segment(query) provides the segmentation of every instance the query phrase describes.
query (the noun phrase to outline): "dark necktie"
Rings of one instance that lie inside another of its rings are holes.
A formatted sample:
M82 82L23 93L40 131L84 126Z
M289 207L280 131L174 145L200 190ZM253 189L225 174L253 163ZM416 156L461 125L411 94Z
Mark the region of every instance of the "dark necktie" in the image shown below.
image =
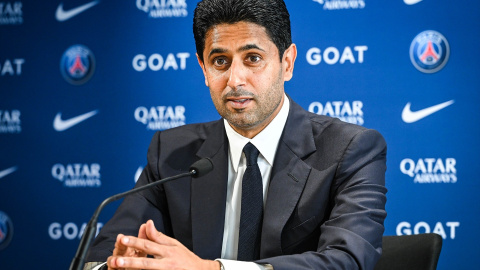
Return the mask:
M245 154L247 163L247 167L243 176L242 183L241 213L240 220L238 251L237 260L244 261L250 261L259 259L260 242L263 214L263 188L262 177L257 162L259 152L255 146L249 142L245 146L243 150Z

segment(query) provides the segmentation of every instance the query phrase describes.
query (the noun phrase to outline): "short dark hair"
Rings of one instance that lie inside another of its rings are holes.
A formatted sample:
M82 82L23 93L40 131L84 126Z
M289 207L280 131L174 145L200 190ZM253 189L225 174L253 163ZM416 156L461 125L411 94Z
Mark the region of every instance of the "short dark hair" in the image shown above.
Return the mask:
M203 63L203 52L205 48L205 38L206 34L213 26L225 23L232 24L239 22L250 22L264 27L268 36L278 49L281 62L285 51L292 43L291 37L290 16L283 0L203 0L197 4L194 14L193 30L196 46L197 54Z

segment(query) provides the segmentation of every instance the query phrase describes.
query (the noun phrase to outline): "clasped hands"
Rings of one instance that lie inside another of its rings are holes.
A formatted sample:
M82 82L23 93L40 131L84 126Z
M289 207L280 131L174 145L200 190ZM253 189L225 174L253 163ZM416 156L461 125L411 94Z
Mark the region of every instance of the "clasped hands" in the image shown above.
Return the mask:
M113 254L107 260L108 270L118 269L154 269L163 270L179 269L220 270L220 264L218 261L204 260L197 256L177 240L167 236L156 229L152 220L150 220L146 223L141 225L138 233L138 237L131 236L127 236L120 234L117 237ZM146 257L148 255L154 256L152 258Z

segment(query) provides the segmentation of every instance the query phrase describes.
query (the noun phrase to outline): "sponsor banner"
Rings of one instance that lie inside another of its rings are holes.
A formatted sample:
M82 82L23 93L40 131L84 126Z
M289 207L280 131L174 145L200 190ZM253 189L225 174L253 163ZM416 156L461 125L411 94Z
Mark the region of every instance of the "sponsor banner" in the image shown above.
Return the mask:
M73 127L81 123L94 116L98 113L98 110L94 110L80 115L77 115L73 117L69 117L68 119L64 119L62 118L62 114L61 112L57 113L54 119L53 123L53 127L55 131L60 132L64 131Z
M366 5L364 0L313 0L313 1L318 3L323 6L324 11L325 10L335 10L354 9L364 9Z
M56 9L55 18L57 21L62 22L69 20L80 14L85 12L86 11L99 3L101 1L93 1L86 3L79 6L70 7L67 9L64 8L63 3L60 3Z
M412 63L416 69L424 73L433 73L437 72L443 68L446 64L449 58L450 53L450 49L449 44L446 38L440 33L436 31L428 30L420 33L414 38L411 44L410 49L410 58Z
M328 101L323 104L315 101L310 104L308 108L308 111L321 115L325 115L338 118L342 121L358 125L364 125L364 115L362 110L363 106L363 101L331 101L333 102Z
M412 178L414 183L423 184L433 184L452 183L452 184L457 182L456 159L452 158L448 158L444 159L440 158L420 158L416 160L408 158L404 158L400 163L400 171L404 174Z
M16 2L0 2L0 25L18 25L23 23L23 13L22 9L23 7L23 3L19 1L14 1Z
M457 229L461 226L459 221L438 222L433 223L429 223L422 221L415 223L405 221L401 221L396 227L396 235L407 235L427 233L435 233L440 235L444 239L452 239L452 240L456 238Z
M408 5L413 5L417 4L422 1L424 0L404 0L404 3Z
M4 178L9 175L15 172L16 170L17 172L18 167L14 166L15 167L9 167L11 168L4 169L0 171L0 179Z
M72 222L70 222L63 224L56 222L54 222L49 225L48 229L48 233L49 237L53 240L63 240L61 239L70 240L74 240L81 239L88 223L84 223L80 225ZM99 232L102 227L103 227L103 223L98 222L97 225L96 236Z
M61 219L75 209L75 217L91 216L93 208L81 203L89 193L103 199L110 196L112 185L121 191L130 189L143 173L147 149L153 133L188 124L211 121L219 118L209 94L202 71L197 62L192 27L194 9L198 1L176 0L142 0L112 1L92 0L52 1L0 0L0 182L3 192L0 200L0 263L0 269L16 269L20 260L23 268L36 268L35 261L23 261L22 255L36 252L34 246L18 245L23 242L48 240L57 247L46 245L37 256L46 258L53 252L59 256L50 266L57 269L70 263L73 248L83 233L85 219ZM475 200L480 189L475 180L475 154L480 150L478 121L480 114L480 78L477 74L480 55L476 50L480 13L480 1L464 5L440 3L429 0L406 0L373 2L368 0L285 0L292 23L292 41L297 45L298 53L292 80L284 85L295 102L314 114L337 118L341 121L377 129L386 140L388 149L386 179L387 197L385 231L388 235L434 232L445 238L444 255L458 260L439 260L439 269L461 269L480 264L480 258L465 255L459 247L474 251L469 236L475 236L480 219L471 214L480 212ZM38 235L21 233L23 213L30 213L42 224ZM244 71L250 76L245 89L268 91L259 70ZM39 181L31 181L28 192L11 192L24 187L27 175L40 176ZM15 227L14 239L9 241L10 227ZM49 196L32 196L32 192L45 193ZM52 193L52 187L62 192ZM227 81L227 73L221 79Z
M139 54L134 57L132 63L133 68L137 71L140 72L144 71L148 69L152 71L167 70L186 70L186 59L190 57L190 53L186 52L175 53L170 53L165 57L161 55L156 53L151 55L147 57L147 56L143 54Z
M22 130L20 117L21 117L21 110L17 110L13 109L15 110L0 110L0 134L10 133L11 134L16 134L21 132Z
M51 173L53 178L61 182L65 187L72 188L79 188L100 187L102 183L101 182L101 176L100 172L101 166L97 163L87 164L81 163L67 164L63 164L57 163L52 166Z
M1 211L0 212L0 251L6 249L12 240L14 231L12 221L7 214Z
M321 63L325 63L329 65L342 64L348 63L353 64L359 63L360 64L364 62L364 57L365 53L368 49L368 46L362 45L357 46L353 46L353 51L351 46L347 46L343 48L329 47L323 50L317 47L313 47L308 50L306 54L306 58L307 62L311 65L318 65Z
M176 106L153 106L149 108L142 106L135 109L134 116L135 120L145 125L147 130L163 130L181 126L186 124L185 107L181 105Z
M403 121L408 124L416 122L433 114L453 104L455 100L451 100L446 102L418 110L412 111L411 108L411 103L409 102L406 104L402 112L401 116Z
M188 14L186 0L136 0L136 7L140 10L148 14L149 17L154 18L162 18L183 17L187 17Z
M92 52L86 46L82 45L73 45L65 51L61 59L60 67L61 73L65 80L71 84L76 85L81 85L89 81L93 74L95 70L95 58Z
M5 59L4 61L0 60L0 77L7 76L20 76L22 73L22 67L25 62L25 59L21 58L17 58L13 59Z

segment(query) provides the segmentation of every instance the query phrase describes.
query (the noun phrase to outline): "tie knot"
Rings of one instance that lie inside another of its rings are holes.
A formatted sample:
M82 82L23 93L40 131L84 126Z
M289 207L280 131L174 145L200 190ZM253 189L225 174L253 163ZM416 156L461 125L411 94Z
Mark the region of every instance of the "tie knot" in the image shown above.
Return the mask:
M245 154L246 158L247 166L251 166L257 164L257 161L259 153L258 149L251 143L250 142L246 144L243 150L243 151Z

